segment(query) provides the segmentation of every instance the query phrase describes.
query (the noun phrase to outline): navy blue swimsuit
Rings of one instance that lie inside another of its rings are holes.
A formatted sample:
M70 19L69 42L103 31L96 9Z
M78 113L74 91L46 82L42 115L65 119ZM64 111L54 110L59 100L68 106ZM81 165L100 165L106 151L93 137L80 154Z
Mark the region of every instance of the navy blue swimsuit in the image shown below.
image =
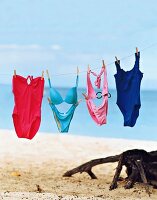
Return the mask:
M137 53L139 54L135 53L135 64L132 70L128 71L124 71L120 66L120 61L116 61L115 63L117 70L117 74L114 75L115 77L117 92L117 104L123 115L124 119L124 126L128 126L133 127L136 123L136 121L139 115L139 110L141 106L140 95L140 88L141 82L143 75L143 73L139 70L139 66L140 52Z

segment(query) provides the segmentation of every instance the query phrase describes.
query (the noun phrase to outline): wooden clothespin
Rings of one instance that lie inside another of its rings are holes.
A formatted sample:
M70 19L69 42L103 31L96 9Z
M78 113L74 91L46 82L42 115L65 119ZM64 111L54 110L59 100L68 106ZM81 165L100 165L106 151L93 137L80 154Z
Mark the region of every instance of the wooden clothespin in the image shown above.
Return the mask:
M136 47L136 52L137 56L138 54L139 50L138 52L138 47Z
M79 69L77 65L77 75L79 75Z
M81 103L82 99L79 99L78 102L78 104Z
M51 101L49 97L47 98L49 103L50 105L51 103Z
M115 55L116 62L118 62L118 59Z
M79 99L76 104L77 105L79 105L81 103L82 99Z
M120 59L119 61L118 59L115 55L116 62L119 63L120 63Z
M88 65L87 70L88 74L90 71L90 65Z
M87 98L87 94L83 93L81 94L83 95L86 100Z
M41 81L42 79L43 81L44 75L44 71L42 71Z
M48 79L50 79L48 70L46 70L47 75Z
M16 70L14 70L14 75L16 78Z
M105 69L106 66L104 62L104 60L102 60L102 67L104 67Z

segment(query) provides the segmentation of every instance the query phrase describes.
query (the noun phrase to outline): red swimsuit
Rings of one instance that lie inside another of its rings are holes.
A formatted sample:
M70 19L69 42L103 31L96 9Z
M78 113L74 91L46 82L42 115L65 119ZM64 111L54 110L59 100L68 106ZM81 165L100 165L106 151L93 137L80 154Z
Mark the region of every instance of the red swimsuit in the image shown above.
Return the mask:
M24 138L31 139L34 137L38 130L40 126L41 118L41 106L43 94L44 86L44 79L41 77L34 78L31 76L26 77L28 78L21 77L23 76L15 75L17 76L13 76L13 81L12 79L13 87L13 91L15 104L12 116L16 133L19 138ZM29 81L31 83L28 83L28 79Z

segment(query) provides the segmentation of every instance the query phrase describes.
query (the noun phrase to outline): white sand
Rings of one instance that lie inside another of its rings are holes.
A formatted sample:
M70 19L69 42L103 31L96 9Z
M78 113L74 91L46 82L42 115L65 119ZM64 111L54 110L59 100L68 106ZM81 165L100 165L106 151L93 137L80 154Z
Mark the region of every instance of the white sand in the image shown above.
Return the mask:
M118 200L129 199L127 200L139 199L157 199L157 190L150 188L152 193L150 198L146 195L145 188L137 183L133 189L127 190L123 188L125 182L119 183L117 190L109 191L108 189L114 173L114 170L117 164L106 164L95 167L93 171L95 172L98 178L97 180L91 180L87 174L77 174L70 178L61 177L65 172L83 163L92 159L118 154L128 149L139 148L149 151L153 150L157 150L157 142L137 141L132 140L97 138L91 137L75 136L67 134L37 134L33 140L19 139L13 131L0 130L0 192L0 199L10 199L14 200L18 199L104 199L109 200L114 199ZM37 189L36 184L38 184L44 193L37 193ZM13 172L17 172L21 176L14 176ZM124 171L122 176L125 176Z

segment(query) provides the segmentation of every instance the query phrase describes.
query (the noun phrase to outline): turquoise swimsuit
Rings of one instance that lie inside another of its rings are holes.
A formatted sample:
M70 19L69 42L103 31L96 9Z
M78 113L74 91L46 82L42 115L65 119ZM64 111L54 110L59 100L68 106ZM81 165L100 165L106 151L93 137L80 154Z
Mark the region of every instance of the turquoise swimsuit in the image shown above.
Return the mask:
M49 103L52 110L59 132L68 132L71 120L72 120L74 113L75 110L78 104L77 90L78 82L78 76L77 74L76 82L76 86L71 88L68 92L64 101L62 97L60 94L55 88L51 86L51 82L49 78L48 80L50 89L50 98L51 102ZM54 105L58 105L64 102L65 102L72 105L69 110L65 113L63 113L59 112L56 106Z

